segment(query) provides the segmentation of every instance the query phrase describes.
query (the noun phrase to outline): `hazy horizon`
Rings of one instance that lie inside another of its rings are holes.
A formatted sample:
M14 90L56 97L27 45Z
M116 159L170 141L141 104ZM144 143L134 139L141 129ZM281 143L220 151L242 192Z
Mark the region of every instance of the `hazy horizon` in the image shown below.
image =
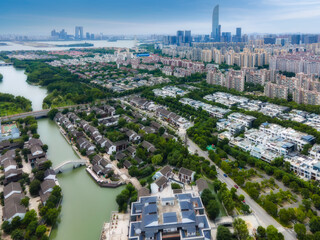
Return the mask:
M70 0L58 0L50 2L38 0L27 1L11 0L2 2L2 13L0 17L0 34L49 35L52 29L60 30L64 29L70 34L74 34L74 26L84 26L84 32L101 33L108 35L138 35L161 34L173 34L180 29L186 29L191 30L193 34L209 34L211 30L211 22L213 7L220 1L204 0L179 0L171 1L167 0L155 1L138 0L134 1L122 0L114 2L99 0L79 0L75 3ZM241 27L244 33L319 33L317 23L320 22L320 1L316 0L303 1L299 0L237 0L226 0L220 2L220 22L222 26L222 31L235 33L236 27Z

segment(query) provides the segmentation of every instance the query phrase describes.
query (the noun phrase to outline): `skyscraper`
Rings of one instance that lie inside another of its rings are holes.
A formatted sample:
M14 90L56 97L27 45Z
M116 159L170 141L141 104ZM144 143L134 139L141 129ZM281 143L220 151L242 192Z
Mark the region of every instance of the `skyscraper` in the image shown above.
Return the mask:
M80 40L83 39L83 27L81 26L76 26L75 29L75 38L76 40Z
M241 42L242 38L241 32L241 28L236 28L236 42Z
M215 6L213 10L212 21L212 28L211 37L216 41L220 38L219 33L220 29L219 28L219 4Z
M294 44L300 44L301 36L300 34L294 34L296 35L292 35L291 38L291 43Z
M191 31L189 30L185 30L184 43L186 43L190 45L192 41Z
M178 31L177 32L177 45L181 45L182 42L183 44L184 38L184 31L180 30Z

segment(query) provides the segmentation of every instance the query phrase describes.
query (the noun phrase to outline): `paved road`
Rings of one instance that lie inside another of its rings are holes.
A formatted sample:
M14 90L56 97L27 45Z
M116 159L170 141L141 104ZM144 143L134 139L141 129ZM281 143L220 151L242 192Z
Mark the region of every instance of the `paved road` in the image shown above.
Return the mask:
M237 193L242 194L245 198L246 203L250 206L251 210L258 220L260 225L266 228L267 226L272 225L276 227L284 236L286 240L292 240L296 239L296 235L294 231L283 227L272 217L258 204L243 190L240 188L238 188ZM194 143L191 139L187 138L188 150L193 153L198 153L198 155L207 159L212 163L210 164L215 164L209 159L208 152L200 149L197 144ZM228 188L230 189L236 184L231 178L223 176L224 172L216 166L218 174L218 178L221 182L226 183ZM177 131L181 139L184 140L186 136L186 130L181 128ZM133 107L134 109L151 117L156 118L155 114ZM160 120L164 124L168 127L168 124ZM230 156L231 160L235 160L234 158ZM125 101L124 102L132 106L132 105Z
M257 218L259 220L259 224L264 227L271 225L275 226L278 230L280 232L284 235L285 239L296 239L296 235L293 230L282 227L276 220L272 217L258 204L243 190L239 187L236 193L244 195L246 203L249 205L253 213ZM201 156L207 159L212 163L208 156L208 152L206 151L201 150L195 143L188 138L188 142L187 140L189 151L193 152L197 152L199 156ZM230 190L236 183L229 177L225 177L223 176L224 172L220 169L217 166L218 178L221 182L225 182Z

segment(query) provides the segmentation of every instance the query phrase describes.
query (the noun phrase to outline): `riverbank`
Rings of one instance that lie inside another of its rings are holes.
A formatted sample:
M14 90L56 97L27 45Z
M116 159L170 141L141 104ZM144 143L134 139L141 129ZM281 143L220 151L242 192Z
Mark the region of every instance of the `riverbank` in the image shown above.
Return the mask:
M124 174L118 168L116 164L112 164L113 168L114 171L120 173L119 177L123 180L120 180L116 182L111 181L111 180L99 177L92 169L92 165L88 157L84 156L81 155L74 142L69 138L67 133L59 123L55 121L56 124L59 128L60 133L72 148L79 158L86 159L87 161L87 165L89 165L86 169L86 170L89 175L100 187L105 188L116 188L126 184L127 180L128 182L128 177L126 176L125 178L121 177ZM104 156L106 159L110 160L110 156Z
M27 112L32 110L35 111L42 110L42 103L47 94L47 90L43 87L31 85L27 83L27 77L25 73L25 69L18 69L13 66L0 66L0 73L3 75L3 79L0 83L0 92L14 95L14 97L21 96L30 101L30 109L23 108L23 112ZM21 113L19 112L13 112L6 115L17 113ZM3 109L2 106L0 109Z
M101 188L89 177L83 166L74 170L62 173L57 175L58 180L63 192L63 196L60 221L53 229L49 240L56 240L75 239L80 240L99 239L103 223L110 218L111 212L117 210L117 205L115 199L118 194L123 190L123 186L116 188ZM54 167L68 160L79 160L79 158L72 148L60 132L58 127L54 121L47 119L40 119L38 122L39 134L42 136L43 142L49 146L48 153L48 157L52 162Z

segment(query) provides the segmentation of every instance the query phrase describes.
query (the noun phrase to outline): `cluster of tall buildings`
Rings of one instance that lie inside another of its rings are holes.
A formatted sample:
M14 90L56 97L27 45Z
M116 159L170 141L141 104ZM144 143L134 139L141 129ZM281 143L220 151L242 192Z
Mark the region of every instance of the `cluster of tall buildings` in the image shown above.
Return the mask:
M76 26L75 29L75 34L73 35L69 34L63 29L60 31L56 31L55 29L51 31L51 38L57 40L93 40L95 39L95 35L88 32L84 35L83 27L81 26Z
M291 54L291 53L279 55L280 56L272 56L270 59L270 68L271 70L282 71L297 73L313 74L320 75L320 57L309 52L301 52L299 53Z
M190 46L192 41L191 31L189 30L181 31L183 30L178 30L176 36L165 36L164 39L164 44L169 45L187 46Z
M191 37L191 31L190 34L190 38L186 41L183 40L183 31L178 31L176 36L165 36L163 41L165 45L176 45L180 46L185 45L190 45L191 42L208 42L235 43L248 42L248 35L242 35L242 30L240 27L236 28L236 34L234 35L230 32L222 32L222 27L219 20L220 16L220 8L219 4L214 7L212 15L212 27L210 35L200 35ZM255 38L259 38L264 44L280 45L284 46L287 44L299 45L300 44L311 44L320 42L320 35L314 34L288 34L282 35L268 34L263 36L259 36L252 35L251 37Z
M182 30L177 31L177 35L175 36L164 36L163 42L166 46L167 45L190 46L192 42L226 42L228 43L233 42L240 43L238 42L243 42L247 39L242 37L242 32L241 28L236 28L236 35L232 35L232 33L230 32L221 32L221 26L219 23L219 5L215 5L212 16L212 31L210 35L206 35L202 36L200 35L193 38L191 35L191 31L180 31Z
M249 68L243 68L237 71L233 70L222 72L216 69L209 70L207 74L207 83L215 85L219 85L230 89L234 89L238 91L244 91L245 82L249 83L258 84L264 87L264 95L271 98L276 98L288 100L290 95L294 102L299 104L316 105L320 105L320 80L314 75L299 73L294 77L288 77L273 70Z
M298 44L296 45L303 44L309 44L318 43L319 41L319 35L315 34L294 34L287 36L282 37L278 37L278 36L273 34L269 34L269 35L264 36L264 43L267 44L276 44L284 46L286 44L290 42L292 44Z
M269 97L276 98L288 99L289 94L291 94L294 101L300 104L320 105L320 80L313 75L310 75L302 73L298 73L295 77L287 77L281 74L276 74L274 82L268 82L265 87L265 95Z
M243 41L242 36L242 30L240 27L236 28L236 35L232 36L232 33L230 32L221 32L222 28L219 22L219 5L216 5L213 10L212 19L212 25L211 40L215 42L241 42Z

